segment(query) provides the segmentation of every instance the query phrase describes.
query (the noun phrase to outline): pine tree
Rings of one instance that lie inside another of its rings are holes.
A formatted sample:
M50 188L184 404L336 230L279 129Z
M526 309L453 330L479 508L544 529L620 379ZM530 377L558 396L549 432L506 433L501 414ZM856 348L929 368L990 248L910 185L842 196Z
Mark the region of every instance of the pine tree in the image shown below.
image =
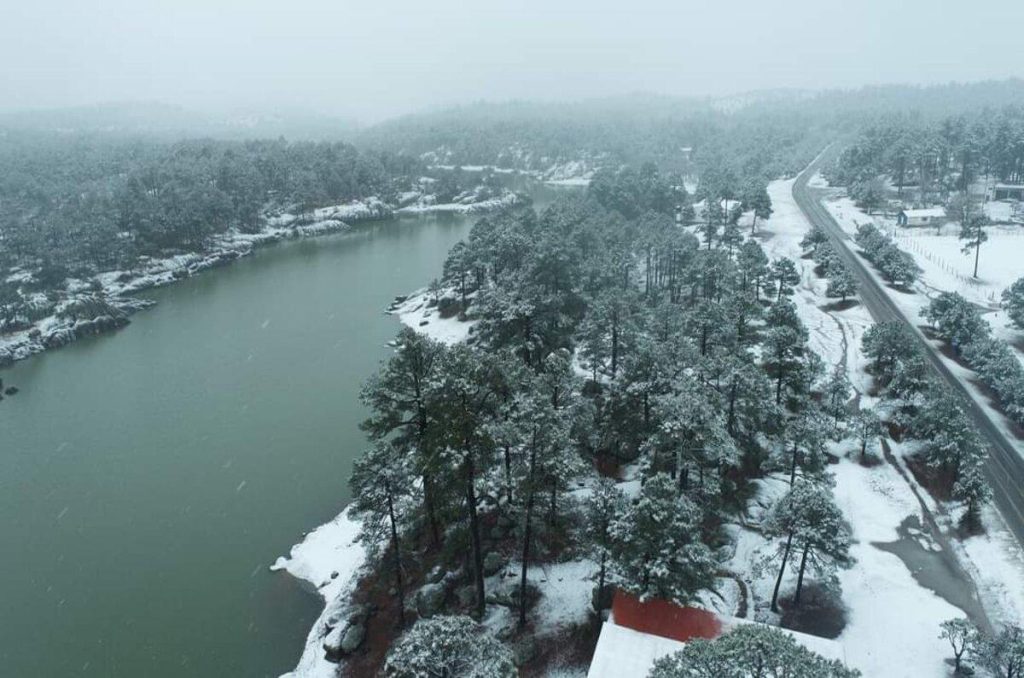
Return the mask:
M715 565L711 552L700 540L700 509L685 497L679 496L672 480L667 474L657 474L644 483L639 498L611 527L612 547L611 571L615 581L621 588L643 600L655 598L686 605L700 589L713 585Z
M773 211L770 197L767 191L767 187L762 182L753 182L747 186L743 200L747 208L753 210L753 217L751 225L751 235L755 232L758 218L765 219L769 219Z
M435 616L428 619L420 620L397 640L388 653L382 673L387 678L421 678L425 676L436 676L440 678L515 678L518 674L511 651L484 628L467 616Z
M431 430L432 446L437 452L431 460L430 476L435 485L462 490L467 527L471 541L470 561L476 589L476 614L482 618L485 607L485 598L482 547L478 510L477 482L492 468L496 449L492 434L492 425L499 415L503 390L508 389L499 356L487 354L463 344L456 344L442 355L436 379L429 385L428 406L435 414L436 424Z
M982 636L972 647L972 656L978 663L991 671L1001 678L1020 678L1024 673L1024 630L1013 623L1004 627L993 637Z
M587 498L583 513L586 544L593 558L598 562L599 566L597 583L598 601L603 594L606 582L608 560L612 550L612 525L625 513L627 506L626 497L611 479L601 477L595 486L592 494Z
M799 413L787 422L783 437L783 458L789 471L791 485L796 484L798 470L805 476L817 476L824 472L827 465L826 452L826 440L831 427L824 417L822 411L811 403L805 403Z
M1002 292L1002 304L1013 324L1019 329L1024 329L1024 276L1014 282L1012 285Z
M781 301L784 296L788 296L793 294L793 287L800 282L800 275L797 270L793 261L785 257L782 257L773 261L770 268L770 275L778 287L777 297L776 301Z
M534 509L539 495L544 491L550 492L549 523L553 522L556 512L558 491L582 470L582 461L569 441L571 378L568 357L560 354L552 354L546 361L546 371L536 376L516 398L515 424L522 442L524 461L518 492L523 504L522 555L519 604L519 624L522 628L526 622L526 585L534 535L533 528Z
M381 440L394 436L395 442L412 460L412 467L421 477L423 489L423 511L426 517L433 544L438 545L440 540L438 511L441 498L427 470L435 454L430 434L433 418L427 399L428 385L437 377L437 367L444 352L444 346L408 328L402 328L396 340L397 350L379 372L367 381L359 396L372 413L361 425L372 440Z
M697 639L689 641L683 649L673 654L658 658L647 678L858 678L861 674L857 670L845 668L839 661L826 659L796 642L792 636L781 630L760 624L741 624L716 640Z
M870 408L862 408L857 413L853 419L851 428L857 440L860 444L860 454L862 461L866 460L869 449L882 432L882 425L880 419L875 411Z
M771 602L771 609L777 612L777 601L782 579L792 552L801 553L794 605L799 605L806 567L810 565L812 570L820 575L832 573L837 565L847 564L851 535L840 510L836 505L830 487L824 483L805 480L797 483L772 508L766 520L765 529L771 535L784 538L778 552L781 562Z
M405 591L403 575L403 548L401 534L407 527L409 504L416 495L409 458L395 441L379 440L355 462L349 482L353 499L350 511L360 522L359 539L372 559L382 556L383 545L387 543L393 558L393 567L400 622L404 624Z
M811 250L812 254L816 255L820 246L828 242L829 239L825 231L818 226L814 225L804 236L800 242L800 247L804 250Z
M656 473L665 468L669 469L671 477L677 480L680 489L685 493L695 489L697 498L706 495L717 496L720 489L718 485L720 469L735 463L739 455L734 442L726 430L726 424L719 409L712 404L695 383L685 384L677 393L660 398L656 408L656 419L662 423L650 440L651 453L655 458L651 469Z
M840 298L844 301L850 296L856 293L858 287L856 278L845 265L837 267L833 267L830 273L830 278L826 290L826 296L830 298Z
M923 315L934 326L941 337L949 342L958 352L974 341L987 335L989 331L988 323L981 316L977 309L962 296L954 292L942 292L932 299Z
M876 377L883 385L887 385L893 378L900 363L920 352L913 336L903 323L897 321L877 323L868 328L862 339L862 348L865 355L872 360L871 368Z
M960 223L959 237L964 243L962 250L965 255L974 252L974 262L973 277L978 278L978 267L980 255L980 246L989 239L984 227L987 221L984 214L978 207L972 197L966 194L955 197L947 209L948 215Z
M740 246L737 256L737 266L741 275L741 287L745 290L753 290L753 297L755 301L760 299L760 293L768 277L768 259L759 243L753 240L747 240Z
M964 523L973 529L978 527L980 520L980 508L992 498L992 489L983 475L983 458L975 456L963 464L958 478L953 488L953 497L965 505L966 511L964 518Z
M826 383L822 395L822 410L833 420L833 434L838 435L840 423L847 420L849 416L847 405L852 395L852 387L847 373L845 364L841 362L835 366L829 379Z

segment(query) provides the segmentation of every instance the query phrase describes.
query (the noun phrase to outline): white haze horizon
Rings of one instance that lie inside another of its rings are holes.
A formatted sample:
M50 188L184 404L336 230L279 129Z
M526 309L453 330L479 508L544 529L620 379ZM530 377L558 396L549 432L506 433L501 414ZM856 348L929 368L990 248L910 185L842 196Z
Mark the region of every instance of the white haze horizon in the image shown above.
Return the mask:
M115 0L81 3L59 0L47 3L18 3L7 8L0 30L0 112L91 106L114 102L159 102L198 112L295 112L356 120L365 124L407 114L487 101L560 101L621 96L641 91L688 98L721 97L784 89L816 91L893 84L927 85L1005 79L1024 75L1018 26L1024 25L1024 3L998 0L965 8L941 1L909 0L896 6L882 0L866 0L855 7L837 0L678 2L639 0L634 2L501 0L470 6L456 0L439 0L428 4L391 0L364 3L299 0L284 4L261 0L156 0L145 3Z

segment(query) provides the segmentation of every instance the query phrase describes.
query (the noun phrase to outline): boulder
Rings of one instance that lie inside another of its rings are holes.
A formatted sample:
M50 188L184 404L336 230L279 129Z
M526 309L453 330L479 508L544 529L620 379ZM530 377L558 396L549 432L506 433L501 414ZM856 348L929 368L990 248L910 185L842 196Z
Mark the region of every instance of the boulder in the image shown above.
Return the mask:
M345 626L341 625L332 629L324 638L322 645L327 660L333 662L338 662L341 656L341 647L345 631L347 630Z
M483 571L486 576L490 576L495 574L504 566L504 560L499 553L492 551L485 556L483 563Z
M423 618L429 618L441 611L444 605L446 590L442 583L435 583L423 586L418 592L416 598L416 608L419 616Z
M347 618L349 624L356 625L361 625L365 624L370 615L371 611L370 606L366 604L357 604L352 606L349 610Z
M347 655L355 651L362 643L365 638L366 632L365 626L361 624L350 624L347 628L341 641L340 648L341 653Z
M471 607L475 601L476 595L474 586L466 586L458 589L456 592L456 597L459 603L463 607Z
M516 666L520 667L534 659L537 655L538 650L536 641L530 636L525 636L514 643L512 647L513 657L513 661Z

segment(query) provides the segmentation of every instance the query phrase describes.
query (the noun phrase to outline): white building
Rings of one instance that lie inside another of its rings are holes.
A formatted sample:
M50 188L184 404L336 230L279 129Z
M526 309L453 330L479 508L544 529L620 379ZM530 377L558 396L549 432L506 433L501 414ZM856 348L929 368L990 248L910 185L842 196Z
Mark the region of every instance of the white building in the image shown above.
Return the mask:
M897 223L902 226L910 227L931 226L937 226L948 221L944 208L938 207L930 207L932 208L912 209L904 209L899 212L897 216Z

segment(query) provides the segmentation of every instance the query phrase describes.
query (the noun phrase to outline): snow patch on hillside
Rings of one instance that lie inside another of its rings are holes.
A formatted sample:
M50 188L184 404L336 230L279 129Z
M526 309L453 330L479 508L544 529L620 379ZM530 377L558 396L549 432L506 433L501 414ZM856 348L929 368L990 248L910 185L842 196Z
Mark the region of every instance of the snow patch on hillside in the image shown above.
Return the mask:
M391 314L396 315L403 324L439 342L450 345L466 341L476 321L468 320L460 320L458 316L445 318L441 316L436 305L432 301L430 292L425 288L416 291L400 302L395 304L387 311Z

